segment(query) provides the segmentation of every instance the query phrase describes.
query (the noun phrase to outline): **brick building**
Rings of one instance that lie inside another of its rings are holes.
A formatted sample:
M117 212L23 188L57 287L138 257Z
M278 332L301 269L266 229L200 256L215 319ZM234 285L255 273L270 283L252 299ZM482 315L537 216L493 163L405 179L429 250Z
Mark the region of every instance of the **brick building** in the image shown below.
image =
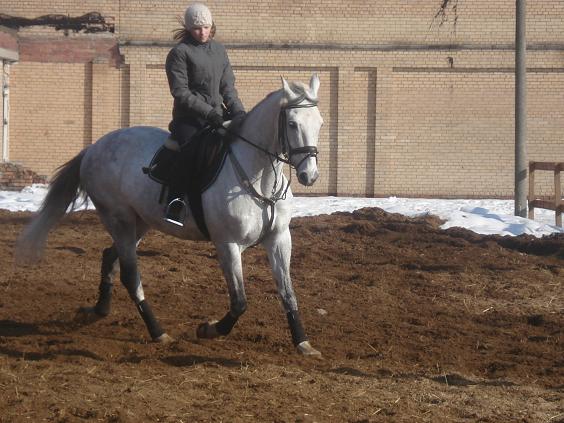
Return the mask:
M291 80L307 81L313 71L321 77L320 109L326 123L320 137L320 180L311 188L292 186L297 193L378 196L480 197L507 197L513 194L514 132L514 64L515 0L456 1L436 17L443 0L352 0L346 1L216 0L208 2L218 28L217 39L227 45L242 100L248 109L280 84L280 74ZM33 0L2 0L0 37L0 57L4 79L9 79L9 131L2 131L3 159L23 166L49 177L54 169L105 133L119 127L141 125L168 126L172 102L164 72L164 60L172 44L172 32L188 3L183 1L121 0ZM564 3L560 0L528 1L527 20L528 58L528 159L564 161ZM552 191L552 174L538 181L541 190Z

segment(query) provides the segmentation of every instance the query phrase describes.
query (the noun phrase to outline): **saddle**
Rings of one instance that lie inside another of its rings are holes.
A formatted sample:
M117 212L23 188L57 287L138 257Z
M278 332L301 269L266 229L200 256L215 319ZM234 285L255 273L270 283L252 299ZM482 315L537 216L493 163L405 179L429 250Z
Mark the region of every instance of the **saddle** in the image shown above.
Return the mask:
M173 183L183 187L184 193L187 197L189 206L199 229L205 237L209 239L209 232L205 223L201 196L215 181L221 170L227 156L229 139L211 128L207 127L194 136L190 141L179 147L179 151L173 151L165 145L171 142L170 138L157 150L148 167L142 170L152 179L162 185L159 203L163 204L166 199L165 191Z

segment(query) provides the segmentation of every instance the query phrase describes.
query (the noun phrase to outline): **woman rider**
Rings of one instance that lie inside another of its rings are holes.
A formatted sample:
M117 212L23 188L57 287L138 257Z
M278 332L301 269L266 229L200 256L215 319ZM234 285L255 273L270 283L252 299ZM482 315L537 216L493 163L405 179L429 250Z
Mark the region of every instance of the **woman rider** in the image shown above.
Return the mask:
M172 139L177 141L181 147L186 143L198 132L206 126L219 129L225 121L244 116L245 111L235 88L235 78L224 46L213 40L215 29L210 10L202 3L194 3L185 10L184 27L175 32L174 38L178 43L168 54L165 67L170 90L174 100L172 119L169 125ZM182 226L186 206L182 199L182 181L172 181L169 191L165 220Z

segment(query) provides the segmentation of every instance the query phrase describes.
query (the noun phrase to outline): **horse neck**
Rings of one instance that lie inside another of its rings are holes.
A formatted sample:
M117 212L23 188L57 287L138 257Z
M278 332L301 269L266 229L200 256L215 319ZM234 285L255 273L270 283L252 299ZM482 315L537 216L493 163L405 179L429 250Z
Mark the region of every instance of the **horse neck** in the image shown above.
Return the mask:
M263 149L277 155L279 154L278 135L278 121L283 94L281 90L272 94L256 106L248 115L243 125L240 130L241 135L254 143ZM267 178L272 172L272 168L271 164L272 158L260 150L242 141L238 141L233 146L234 152L248 176L253 180L260 178Z

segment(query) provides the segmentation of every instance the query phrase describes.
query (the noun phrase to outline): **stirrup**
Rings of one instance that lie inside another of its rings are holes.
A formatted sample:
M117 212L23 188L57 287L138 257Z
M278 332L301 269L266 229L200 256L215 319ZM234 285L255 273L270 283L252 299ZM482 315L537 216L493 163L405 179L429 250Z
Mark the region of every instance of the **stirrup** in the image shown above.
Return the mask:
M169 202L166 208L164 220L175 225L183 227L186 216L186 210L187 204L180 198L176 198Z

